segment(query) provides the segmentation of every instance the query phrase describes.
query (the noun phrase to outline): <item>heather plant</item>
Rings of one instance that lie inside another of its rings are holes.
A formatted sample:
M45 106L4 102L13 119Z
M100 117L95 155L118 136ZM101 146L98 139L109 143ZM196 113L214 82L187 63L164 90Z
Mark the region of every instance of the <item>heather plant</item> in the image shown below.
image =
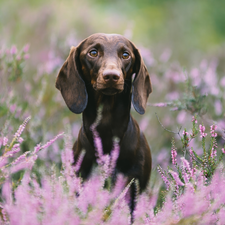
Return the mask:
M33 224L116 224L129 224L130 218L127 195L130 186L134 179L125 187L126 180L120 173L113 188L109 182L107 189L104 186L105 181L111 177L119 151L118 142L114 142L114 148L111 155L103 155L101 141L98 135L96 128L101 115L92 127L94 136L98 165L90 179L85 182L77 175L85 152L82 152L76 164L73 166L72 142L70 133L64 134L65 143L62 154L62 167L59 174L53 166L48 173L43 171L40 181L32 169L38 157L39 152L43 151L57 140L62 134L58 135L44 145L38 144L33 150L16 157L15 154L19 152L20 145L23 140L21 135L31 117L28 117L18 129L10 143L7 137L1 138L1 147L4 152L0 159L1 165L1 184L2 188L1 207L1 216L2 224L29 224L31 220ZM211 143L207 152L205 139L207 135L204 126L200 124L198 129L195 116L192 121L193 127L191 135L185 129L181 141L183 145L183 153L187 150L192 139L200 135L202 146L202 156L198 155L193 149L189 150L189 162L184 156L177 160L178 156L174 138L172 142L171 155L173 167L164 170L158 165L158 170L166 186L166 190L160 189L161 184L157 182L143 194L136 197L137 205L134 214L134 224L221 224L224 219L224 210L225 196L223 189L225 180L224 173L224 166L221 161L222 157L217 158L216 126L212 124L210 134ZM15 186L11 179L12 174L20 170L25 171ZM158 199L162 198L162 206L157 205ZM16 158L8 161L12 156ZM222 154L224 154L224 148L222 148Z
M136 43L149 70L154 91L149 98L148 107L144 116L133 115L138 121L150 144L153 158L153 167L150 184L145 192L136 197L137 205L134 215L135 219L134 224L224 224L225 218L224 173L225 116L224 37L224 21L223 2L214 5L213 1L170 1L132 1L128 3L120 1L81 1L60 2L50 1L23 1L0 1L0 20L7 22L0 26L1 33L0 48L0 224L35 224L129 224L130 218L128 203L128 195L130 184L126 186L126 179L119 173L115 185L111 184L116 159L119 152L118 139L114 139L114 145L111 156L102 154L101 143L94 125L92 130L95 137L96 152L99 165L94 170L89 180L83 182L78 172L86 151L82 152L76 165L72 166L73 158L71 148L80 127L80 116L71 113L65 106L64 102L54 86L55 80L59 67L65 59L71 46L75 46L85 37L94 32L111 32L120 33ZM70 129L63 135L61 134L69 125Z
M175 221L176 224L222 224L224 217L220 215L224 213L224 192L220 189L225 181L224 172L224 164L221 162L224 154L224 147L221 148L220 156L217 158L217 148L218 148L216 139L217 135L216 131L216 125L212 125L210 128L210 142L208 151L206 145L206 138L207 134L205 131L205 126L201 124L199 125L199 129L197 129L197 122L196 117L193 117L192 122L193 127L190 135L185 129L181 138L183 146L183 155L180 159L180 166L177 162L177 151L174 139L172 141L171 155L173 168L169 167L167 170L163 170L159 165L157 168L165 184L166 189L163 198L164 204L163 209L168 204L172 205L172 210L174 213L170 220ZM197 154L193 148L189 148L189 161L184 156L186 151L192 139L197 137L198 133L200 135L202 152L201 156Z
M21 77L23 73L25 59L26 61L29 57L28 51L29 49L29 44L26 44L21 51L18 51L17 47L14 45L9 49L1 49L0 52L0 72L6 74L4 77L8 79L8 81L16 81L21 78Z
M72 137L77 136L78 128L76 117L67 112L59 96L52 91L53 76L62 60L52 51L47 61L38 70L31 80L25 70L28 46L19 52L15 46L1 52L1 81L6 82L1 90L0 103L1 127L0 148L1 152L0 163L0 183L1 181L0 217L3 224L30 224L30 220L35 224L130 224L130 216L128 204L129 200L129 189L133 181L138 188L138 182L133 180L127 185L126 179L119 173L115 181L115 167L119 152L119 141L116 137L113 141L114 145L110 155L104 155L101 142L96 128L101 118L101 106L99 110L98 117L92 127L98 167L95 168L89 180L84 182L79 176L79 169L86 151L82 152L76 164L72 165L73 161L72 146ZM157 60L148 49L142 49L145 60L154 72L151 75L155 85L165 92L156 91L157 99L153 96L153 100L164 99L165 103L149 104L152 112L153 106L157 106L160 110L157 114L157 127L148 114L144 117L140 127L150 137L157 137L157 141L152 141L153 159L154 166L151 180L146 192L136 196L137 207L134 213L134 224L222 224L224 212L225 197L223 191L224 181L224 166L223 157L224 151L223 117L221 106L223 109L224 83L223 78L217 76L217 64L212 62L202 62L199 68L190 69L188 77L177 64L175 70L167 52ZM64 135L64 147L61 140L55 141L63 134L61 133L53 138L52 124L56 125L54 130L63 130L71 123L71 129ZM158 82L158 77L153 74L163 69L160 63L167 63L168 67L160 73L165 82ZM171 165L168 161L170 133L176 134L172 140L171 155ZM167 108L161 111L161 107L169 107L172 113L176 113L174 117L167 119ZM178 124L182 125L177 132L171 132ZM156 144L161 144L164 149L155 150ZM152 124L156 132L152 133L148 123ZM162 125L166 133L158 135ZM161 161L156 158L162 153L165 153ZM23 123L14 135L17 125ZM159 175L154 169L158 163ZM24 86L23 92L16 86ZM208 107L213 102L215 107ZM57 41L53 47L57 49ZM210 82L210 76L215 80ZM182 127L188 127L182 131Z
M5 136L2 140L1 145L4 149L4 153L1 159L1 178L2 192L1 215L3 224L26 224L31 222L34 224L55 224L56 220L60 224L78 224L81 220L88 224L93 222L97 224L103 221L108 221L109 215L112 214L120 208L127 208L127 215L129 215L129 210L127 204L123 203L124 198L131 183L124 189L124 178L119 175L112 193L103 188L103 182L107 177L102 173L103 169L109 170L115 168L116 156L111 156L110 168L105 157L101 156L102 159L99 161L100 173L97 173L82 186L82 179L75 174L79 169L83 157L85 153L83 151L76 165L72 166L73 158L71 140L70 134L65 135L65 145L62 154L62 169L59 177L53 167L50 174L44 173L39 184L36 175L32 172L32 168L38 157L38 152L48 147L59 138L62 134L58 135L44 145L38 144L33 151L26 152L9 163L7 161L9 157L13 157L13 155L19 151L20 144L16 142L21 140L21 134L30 118L27 118L19 128L10 144ZM18 182L17 187L13 187L13 184L10 178L12 174L20 170L26 170L21 180ZM114 146L114 152L118 152L117 141Z

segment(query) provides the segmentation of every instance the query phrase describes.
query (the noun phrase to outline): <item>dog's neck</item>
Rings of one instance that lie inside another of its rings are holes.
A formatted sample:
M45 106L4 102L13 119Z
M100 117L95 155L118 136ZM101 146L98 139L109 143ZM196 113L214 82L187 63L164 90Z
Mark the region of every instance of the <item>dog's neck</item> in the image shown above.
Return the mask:
M127 85L127 88L122 92L118 94L110 96L111 95L105 95L100 92L96 92L92 87L87 87L88 97L88 103L86 108L83 113L83 127L89 141L93 146L93 136L92 132L90 128L92 124L96 122L97 114L99 106L102 106L102 115L97 127L97 131L102 141L103 147L103 152L108 153L111 151L113 144L112 142L114 137L118 137L121 140L123 136L127 129L128 124L130 119L131 97L131 85Z

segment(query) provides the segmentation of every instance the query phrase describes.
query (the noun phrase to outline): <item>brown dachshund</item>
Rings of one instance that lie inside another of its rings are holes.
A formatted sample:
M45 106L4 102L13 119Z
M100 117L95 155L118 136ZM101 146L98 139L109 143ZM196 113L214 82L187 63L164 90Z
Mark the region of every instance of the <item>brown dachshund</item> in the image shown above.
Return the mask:
M93 139L93 134L90 128L96 119L99 105L103 106L101 120L96 128L102 141L103 150L106 155L112 150L113 144L113 137L119 137L120 152L116 166L116 173L121 172L127 177L129 182L133 178L138 179L141 192L145 189L150 177L151 169L151 156L150 149L144 135L141 131L137 123L130 114L131 101L135 109L139 114L144 114L148 97L152 90L149 74L138 50L133 43L121 35L96 33L92 35L84 40L76 47L72 47L69 55L62 67L58 75L56 82L56 88L60 90L63 97L69 109L76 114L83 113L83 124L80 130L78 138L73 147L75 163L83 148L86 152L80 168L80 173L83 178L87 178L91 171L93 165L96 161L95 149ZM132 213L135 207L133 201L130 206ZM132 195L134 200L134 192ZM135 74L134 78L131 76Z

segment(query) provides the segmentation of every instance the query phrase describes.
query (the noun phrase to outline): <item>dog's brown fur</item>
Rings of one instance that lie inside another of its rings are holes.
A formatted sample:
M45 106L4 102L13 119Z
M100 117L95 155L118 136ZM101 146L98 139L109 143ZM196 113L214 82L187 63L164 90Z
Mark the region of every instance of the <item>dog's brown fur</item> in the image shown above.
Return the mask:
M86 152L80 170L81 175L84 179L87 178L96 159L92 132L89 127L95 122L97 115L97 110L100 104L103 105L102 117L100 122L96 128L102 141L103 149L104 153L110 153L113 145L113 137L119 137L120 152L116 166L116 173L120 172L128 177L128 182L133 178L139 179L140 191L145 189L150 177L151 169L151 156L150 149L143 133L141 132L137 123L130 114L131 102L138 113L144 114L148 97L152 90L149 74L138 50L133 43L121 35L113 34L102 34L98 33L90 36L83 41L76 47L72 47L69 55L62 67L58 75L56 82L56 87L60 90L65 101L70 110L75 113L83 113L83 124L80 130L78 138L73 147L74 159L76 161L83 148ZM135 72L134 80L132 82L132 76ZM131 207L132 212L134 208L134 202Z

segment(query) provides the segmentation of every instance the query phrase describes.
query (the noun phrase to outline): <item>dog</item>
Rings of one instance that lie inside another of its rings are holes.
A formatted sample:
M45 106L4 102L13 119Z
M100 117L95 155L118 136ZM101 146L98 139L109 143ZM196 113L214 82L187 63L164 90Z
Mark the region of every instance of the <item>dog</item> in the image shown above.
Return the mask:
M90 36L84 40L76 47L72 47L68 57L60 70L56 80L56 88L60 90L67 106L74 113L78 114L82 113L83 124L79 132L78 138L73 146L74 162L78 161L77 160L83 148L86 152L82 162L79 173L83 179L87 179L96 160L95 148L91 126L96 120L98 107L102 104L102 117L96 129L102 141L103 150L104 154L109 154L113 147L113 137L118 137L120 150L116 165L116 173L122 173L128 178L128 182L134 178L138 180L141 192L145 189L150 178L152 161L150 149L145 137L141 131L137 123L130 113L132 103L135 110L140 114L145 114L147 99L152 91L152 87L149 74L139 51L133 43L121 35L97 33ZM135 206L134 196L135 198L135 184L131 189L131 195L132 199L130 207L132 213Z

